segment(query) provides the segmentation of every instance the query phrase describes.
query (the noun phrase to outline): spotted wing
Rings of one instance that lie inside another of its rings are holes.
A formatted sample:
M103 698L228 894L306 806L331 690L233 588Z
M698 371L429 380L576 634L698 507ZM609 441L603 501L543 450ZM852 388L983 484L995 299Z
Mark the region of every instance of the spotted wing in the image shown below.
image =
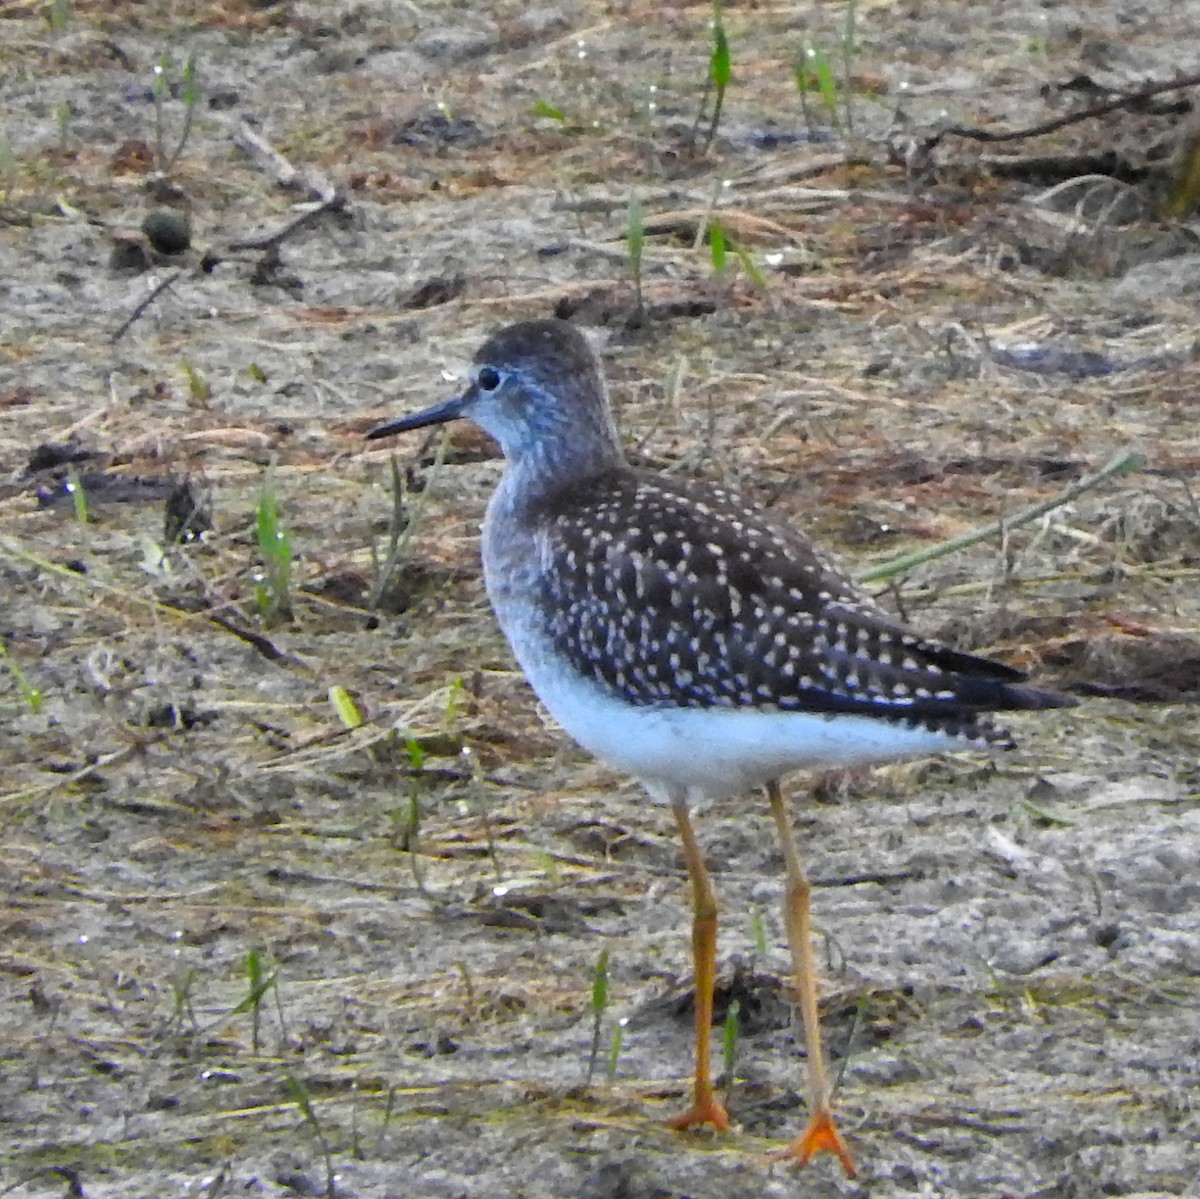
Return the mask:
M580 672L637 704L694 707L760 707L780 710L872 714L986 736L974 715L991 710L1058 706L1069 701L1020 685L1020 671L925 639L888 618L816 552L805 538L774 526L721 489L701 490L625 472L614 472L591 482L558 504L543 543L546 619L557 647Z

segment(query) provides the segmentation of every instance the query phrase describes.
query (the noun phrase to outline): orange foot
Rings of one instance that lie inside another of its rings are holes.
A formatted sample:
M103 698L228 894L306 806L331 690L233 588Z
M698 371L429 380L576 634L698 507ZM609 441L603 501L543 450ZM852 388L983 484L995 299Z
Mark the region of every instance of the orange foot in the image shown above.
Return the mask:
M804 1166L817 1153L828 1152L838 1156L848 1178L856 1178L856 1171L847 1146L836 1126L831 1111L822 1105L813 1114L804 1132L789 1145L771 1155L773 1159L791 1161Z
M667 1122L667 1127L676 1131L684 1131L700 1125L709 1124L721 1132L729 1131L730 1123L726 1109L719 1099L711 1094L703 1098L698 1098L690 1109Z

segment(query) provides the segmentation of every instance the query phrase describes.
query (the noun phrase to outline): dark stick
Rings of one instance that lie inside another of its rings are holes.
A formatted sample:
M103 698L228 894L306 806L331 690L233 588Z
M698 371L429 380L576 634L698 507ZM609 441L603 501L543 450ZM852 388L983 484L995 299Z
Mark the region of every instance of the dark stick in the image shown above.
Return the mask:
M998 132L973 126L949 126L924 141L923 148L927 151L933 149L944 138L952 136L983 142L996 143L1040 136L1070 125L1131 106L1161 93L1200 85L1200 73L1179 76L1175 80L1146 85L1132 93L1022 129Z
M150 292L137 306L131 314L114 333L111 338L112 343L116 343L163 293L173 286L184 273L182 269L176 269L157 284Z

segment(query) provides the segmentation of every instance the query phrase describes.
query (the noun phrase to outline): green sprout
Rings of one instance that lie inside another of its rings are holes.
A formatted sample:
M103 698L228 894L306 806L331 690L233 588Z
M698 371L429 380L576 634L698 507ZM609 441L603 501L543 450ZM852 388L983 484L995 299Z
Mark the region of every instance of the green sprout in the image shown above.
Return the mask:
M565 123L565 115L560 110L543 99L538 99L535 104L533 110L534 115L550 119L560 123Z
M12 676L23 701L33 714L37 714L40 710L44 701L44 697L41 691L30 683L27 677L19 665L11 656L4 640L0 638L0 659L5 662Z
M721 223L715 218L709 218L707 232L711 263L715 274L720 275L726 271L730 253L734 256L748 278L758 286L765 289L767 285L767 280L744 245L728 237Z
M192 1001L192 992L197 978L196 971L191 966L178 968L172 975L170 983L172 998L172 1010L171 1025L182 1032L186 1023L194 1032L199 1027Z
M410 765L414 771L418 772L423 769L427 755L425 748L417 739L410 735L405 738L405 752L409 760Z
M805 43L796 61L795 70L795 80L805 123L810 132L816 128L817 120L810 105L810 98L815 98L818 93L818 81L816 71L816 61L827 61L823 52Z
M268 623L290 619L291 614L289 593L293 556L291 539L281 522L275 492L268 481L260 494L256 515L256 537L263 564L262 577L255 587L259 609Z
M449 733L453 733L456 729L459 721L461 709L466 701L466 686L461 676L455 678L447 688L443 719L444 728Z
M336 1192L332 1156L327 1139L314 1111L308 1091L304 1084L289 1072L285 1074L285 1084L292 1099L311 1129L323 1155L326 1171L326 1199L335 1199Z
M727 245L724 231L719 222L714 219L709 222L708 237L713 270L717 274L723 273L727 264Z
M734 999L727 1009L722 1032L723 1065L727 1081L726 1098L733 1085L737 1055L740 1038L740 1001Z
M714 0L712 25L713 45L710 57L709 79L706 95L710 89L714 94L713 110L704 146L703 154L707 154L715 139L721 116L726 91L732 79L731 57L728 40L722 18L720 0Z
M17 157L10 143L0 136L0 198L6 198L7 194L14 184L18 169L18 162Z
M817 85L818 94L835 127L841 128L837 114L838 104L838 87L827 54L819 47L815 47L812 52L812 62Z
M79 523L86 523L90 520L86 492L75 468L71 465L68 469L65 489L72 500L75 518Z
M841 129L841 122L838 116L838 87L826 52L819 46L806 44L797 60L795 76L806 124L812 129L814 122L808 102L810 95L815 95L825 109L834 127Z
M843 78L841 87L836 79L829 56L821 46L807 41L803 43L795 68L795 80L806 125L811 129L815 128L814 114L809 105L810 97L814 97L827 114L827 120L838 130L853 131L852 78L853 60L858 51L857 38L857 10L855 0L848 0L843 26L838 41L838 50Z
M750 280L761 288L767 288L767 280L744 245L737 243L733 243L733 251L742 269Z
M328 695L335 712L344 727L350 731L361 727L364 719L362 713L348 691L339 685L329 687Z
M593 1019L591 1044L586 1076L587 1083L591 1083L594 1073L599 1051L603 1017L608 1005L609 991L609 955L607 949L601 949L593 970L590 1004Z
M212 390L210 385L193 365L186 360L181 360L181 367L188 385L189 399L196 407L205 408L212 395Z
M255 1054L259 1054L262 1003L265 996L276 984L277 971L267 972L264 956L255 949L251 949L244 958L243 967L247 982L247 994L233 1010L232 1015L239 1015L249 1011L252 1015L252 1047Z
M191 134L199 95L197 57L192 53L187 56L177 81L172 78L173 64L170 55L166 55L155 65L152 89L154 108L156 161L161 172L167 176L173 171ZM176 82L178 94L184 106L184 114L179 136L174 150L168 153L166 146L166 102L175 89Z
M504 875L500 860L492 816L492 805L487 801L486 790L487 779L477 756L468 745L462 745L459 751L459 759L464 763L471 777L472 784L469 794L469 798L483 827L488 856L491 862L498 887L504 883ZM457 692L462 693L461 679L457 681Z
M859 1033L866 1021L869 1010L869 997L868 993L863 993L856 1002L854 1019L847 1037L840 1064L834 1083L834 1090L840 1089L843 1083L846 1072L856 1051Z
M447 428L440 439L433 463L429 470L427 485L417 495L409 512L407 503L408 493L404 473L395 454L390 457L392 504L384 555L380 556L375 545L371 546L373 580L366 602L367 610L374 610L380 605L407 555L408 548L419 526L429 500L433 481L437 476L444 462L451 436Z

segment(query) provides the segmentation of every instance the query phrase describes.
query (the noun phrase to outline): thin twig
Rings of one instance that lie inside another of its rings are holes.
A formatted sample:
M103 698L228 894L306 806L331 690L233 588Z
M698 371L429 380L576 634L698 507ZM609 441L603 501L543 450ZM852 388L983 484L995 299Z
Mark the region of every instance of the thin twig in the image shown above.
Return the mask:
M116 344L124 335L160 296L177 282L184 272L182 267L173 271L157 284L151 291L137 306L132 313L112 335L111 341Z
M1008 532L1068 503L1106 479L1140 470L1145 464L1145 457L1137 450L1125 449L1116 454L1099 470L1078 480L1058 495L995 521L932 546L905 554L858 573L856 578L859 583L880 582L904 573L915 567Z
M270 233L239 239L228 244L228 250L232 252L260 249L264 250L277 249L286 239L313 222L324 213L342 211L346 205L346 198L336 191L332 196L307 208L291 220L275 231Z
M994 130L973 126L948 126L924 141L923 149L928 152L947 137L952 136L988 143L996 143L1042 136L1067 126L1125 108L1133 107L1140 102L1165 92L1200 86L1200 72L1176 76L1174 80L1146 85L1131 93L1124 94L1106 102L1059 116L1038 124L1015 130Z
M290 190L305 190L322 203L329 204L337 196L338 190L333 183L317 170L310 166L300 169L295 167L243 118L231 133L233 142L273 176L280 187Z

